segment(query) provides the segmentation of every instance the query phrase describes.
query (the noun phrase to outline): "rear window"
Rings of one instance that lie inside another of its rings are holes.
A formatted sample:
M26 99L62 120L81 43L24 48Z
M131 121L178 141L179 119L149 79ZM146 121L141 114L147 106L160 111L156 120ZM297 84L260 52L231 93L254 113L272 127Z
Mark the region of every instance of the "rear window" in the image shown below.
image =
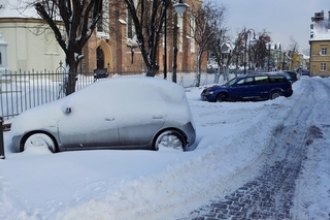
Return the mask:
M287 79L283 76L279 75L275 75L273 76L269 76L270 83L283 83L287 82Z
M255 84L268 84L269 83L268 76L255 76Z

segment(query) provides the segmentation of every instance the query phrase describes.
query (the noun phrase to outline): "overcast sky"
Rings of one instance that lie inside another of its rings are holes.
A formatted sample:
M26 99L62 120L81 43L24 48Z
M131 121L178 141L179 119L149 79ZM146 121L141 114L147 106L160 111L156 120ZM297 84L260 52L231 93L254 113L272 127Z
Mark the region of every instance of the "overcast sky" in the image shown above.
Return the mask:
M305 50L309 50L309 43L310 31L311 17L313 17L315 12L319 12L323 10L325 15L325 18L328 19L328 11L330 11L330 0L208 0L213 1L223 5L227 7L226 18L226 24L231 30L232 35L236 34L240 30L245 27L248 28L253 28L257 33L265 30L269 31L273 41L281 43L283 49L288 49L292 38L298 42L300 52L304 52Z

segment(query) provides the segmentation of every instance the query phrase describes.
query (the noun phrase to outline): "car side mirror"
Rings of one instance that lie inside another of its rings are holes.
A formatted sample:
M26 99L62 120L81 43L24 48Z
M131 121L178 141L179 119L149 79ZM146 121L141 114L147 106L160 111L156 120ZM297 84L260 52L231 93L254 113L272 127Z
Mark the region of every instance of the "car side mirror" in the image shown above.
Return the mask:
M70 114L72 110L71 111L71 107L67 107L65 110L65 114Z

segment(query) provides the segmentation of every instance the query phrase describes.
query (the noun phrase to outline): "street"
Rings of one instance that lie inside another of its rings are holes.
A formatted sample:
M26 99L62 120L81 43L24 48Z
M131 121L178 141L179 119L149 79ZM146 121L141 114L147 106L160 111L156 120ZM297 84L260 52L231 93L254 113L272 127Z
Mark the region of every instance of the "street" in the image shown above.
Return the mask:
M189 217L179 219L184 220L192 219L196 220L227 219L235 220L262 219L282 220L283 219L311 219L307 216L303 216L304 210L304 202L301 196L304 192L304 184L302 184L305 174L308 170L306 161L313 159L308 153L308 149L321 147L328 148L327 141L329 142L323 134L330 134L330 119L329 104L322 100L330 100L330 89L329 85L320 80L309 81L310 89L305 91L316 91L321 88L322 93L305 93L287 117L284 124L279 126L273 136L271 144L265 152L250 169L260 170L258 174L251 180L245 183L232 192L223 197L222 196L197 210L193 211ZM315 112L315 108L320 109Z

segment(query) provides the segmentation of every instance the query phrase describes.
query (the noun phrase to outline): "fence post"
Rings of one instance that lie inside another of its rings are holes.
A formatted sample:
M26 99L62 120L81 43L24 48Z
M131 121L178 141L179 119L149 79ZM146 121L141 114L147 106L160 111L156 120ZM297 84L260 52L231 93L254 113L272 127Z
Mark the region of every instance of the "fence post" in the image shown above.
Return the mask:
M4 145L3 136L3 119L4 118L0 117L0 159L5 159Z

